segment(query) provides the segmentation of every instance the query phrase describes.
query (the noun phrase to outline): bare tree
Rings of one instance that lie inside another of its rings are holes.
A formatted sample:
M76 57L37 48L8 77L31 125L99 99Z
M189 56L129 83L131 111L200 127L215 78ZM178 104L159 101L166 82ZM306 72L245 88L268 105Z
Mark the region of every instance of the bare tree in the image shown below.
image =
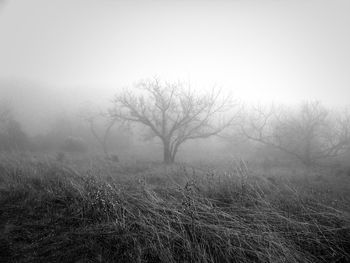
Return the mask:
M117 120L114 118L110 118L108 114L101 111L94 111L90 109L89 110L85 110L81 113L81 117L88 123L91 133L96 140L100 145L101 146L103 151L106 156L109 156L108 144L108 140L112 129L116 123ZM104 128L102 132L97 131L97 122L103 120L104 122Z
M260 106L254 107L250 115L241 125L241 131L247 138L278 149L293 156L307 166L311 166L321 160L332 157L335 157L343 152L349 147L350 139L350 119L349 114L340 114L334 116L318 102L305 102L295 112L289 109L277 108L273 106L269 108L264 108Z
M127 89L115 96L114 103L114 107L109 111L112 117L120 120L139 123L149 128L151 134L161 140L163 147L163 161L166 163L173 163L179 148L185 141L201 138L206 138L218 134L232 123L233 118L226 120L221 119L221 122L218 118L236 106L228 96L223 98L220 90L213 89L211 92L201 95L194 91L188 86L185 87L182 83L161 83L159 80L155 79L150 81L141 81L134 87L139 89L137 93Z

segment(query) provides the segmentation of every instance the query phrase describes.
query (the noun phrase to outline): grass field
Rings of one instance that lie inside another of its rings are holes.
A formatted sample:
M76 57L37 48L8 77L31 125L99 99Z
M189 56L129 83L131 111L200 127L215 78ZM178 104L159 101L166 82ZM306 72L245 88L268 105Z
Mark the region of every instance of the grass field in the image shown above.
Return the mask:
M115 163L96 158L90 158L60 162L50 157L33 158L23 155L1 156L0 169L0 262L240 262L350 262L350 175L324 168L306 171L299 169L274 169L268 173L239 164L217 167L195 167L188 164L165 165L133 161L122 163Z

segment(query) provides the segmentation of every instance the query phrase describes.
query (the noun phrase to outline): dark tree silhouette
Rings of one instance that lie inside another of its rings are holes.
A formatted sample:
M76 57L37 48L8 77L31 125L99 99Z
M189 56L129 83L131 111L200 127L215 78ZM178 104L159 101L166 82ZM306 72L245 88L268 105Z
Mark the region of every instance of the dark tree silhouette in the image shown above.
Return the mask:
M166 163L173 163L179 148L185 141L201 138L206 138L218 134L232 123L233 117L227 120L219 119L225 113L235 108L236 103L233 103L229 96L223 97L220 90L213 89L212 91L203 95L193 90L189 86L185 87L182 83L161 83L159 80L155 79L150 81L141 81L133 88L138 88L137 92L126 89L121 93L116 95L114 101L114 106L110 111L110 115L114 118L123 121L139 123L149 128L151 135L160 139L163 146L163 161Z

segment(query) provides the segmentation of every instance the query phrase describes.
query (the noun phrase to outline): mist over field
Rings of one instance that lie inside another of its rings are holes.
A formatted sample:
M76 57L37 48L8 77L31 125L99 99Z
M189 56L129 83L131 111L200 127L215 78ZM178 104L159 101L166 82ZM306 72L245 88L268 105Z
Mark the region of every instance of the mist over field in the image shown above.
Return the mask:
M135 1L113 0L0 0L0 262L350 262L350 32L350 2L345 0L273 0L163 1L151 0Z

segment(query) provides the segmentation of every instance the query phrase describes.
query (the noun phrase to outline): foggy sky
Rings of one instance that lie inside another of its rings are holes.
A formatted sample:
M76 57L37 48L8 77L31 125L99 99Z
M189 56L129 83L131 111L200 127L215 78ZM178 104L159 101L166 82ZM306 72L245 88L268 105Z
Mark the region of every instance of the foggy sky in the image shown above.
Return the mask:
M350 0L251 0L185 1L155 0L151 1L75 0L8 0L0 9L0 96L9 96L16 101L18 95L30 99L38 108L38 101L44 101L51 106L56 100L71 105L85 100L106 101L122 86L129 85L141 79L157 76L165 80L179 80L190 81L196 88L208 88L215 84L230 90L237 96L249 101L274 101L292 103L307 99L318 99L330 105L343 105L350 102ZM13 94L6 83L14 80L31 85L20 85ZM35 95L30 96L32 87L37 86ZM54 96L49 104L48 96Z

